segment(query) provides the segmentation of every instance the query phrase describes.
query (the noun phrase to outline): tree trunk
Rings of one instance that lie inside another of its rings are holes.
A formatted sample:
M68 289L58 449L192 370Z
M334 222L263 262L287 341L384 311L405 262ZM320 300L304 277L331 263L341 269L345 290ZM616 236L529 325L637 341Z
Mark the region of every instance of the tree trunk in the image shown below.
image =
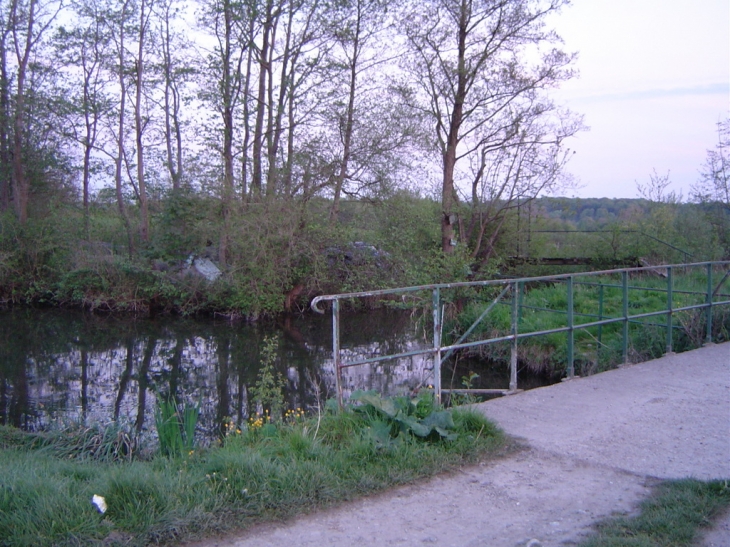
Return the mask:
M262 190L263 174L262 155L264 136L264 119L266 112L266 87L269 59L269 43L272 24L273 0L267 0L265 19L262 30L262 45L259 54L259 81L257 97L256 113L256 121L254 133L253 152L253 167L252 194L261 194Z
M233 31L234 19L233 6L227 0L224 4L224 48L222 52L222 82L223 102L222 106L223 128L223 147L222 154L224 167L222 197L222 207L221 212L223 224L219 240L219 261L224 264L227 260L231 210L235 194L234 185L233 137L234 125L234 107L236 92L235 78L239 77L234 71L232 66L233 56ZM238 65L240 73L240 60Z
M466 0L462 0L461 5L458 33L458 42L457 59L458 63L457 86L452 114L450 120L449 132L443 157L442 208L441 230L442 234L442 252L447 253L453 253L455 244L454 229L455 216L453 211L454 203L454 174L460 130L462 122L464 102L466 97L466 68L465 63L468 14L468 8Z
M25 87L28 65L33 44L33 29L35 21L35 11L37 4L37 0L30 0L28 7L27 32L25 42L21 51L17 27L13 28L15 46L18 65L17 70L15 109L13 120L13 156L12 160L13 174L13 196L16 214L21 225L26 224L28 216L29 182L26 177L24 161L24 144L23 140L25 121ZM12 7L12 18L16 19L18 15L18 1L15 0Z
M170 175L173 191L179 190L182 177L183 166L182 157L182 140L179 115L180 105L180 98L176 80L173 75L172 36L170 28L170 4L166 4L165 8L162 32L163 68L165 81L164 96L165 140L168 171Z
M249 47L247 53L245 80L243 86L244 93L243 110L243 138L241 154L241 180L242 196L245 198L247 194L252 191L248 184L249 174L248 170L249 152L249 146L251 137L251 133L249 121L250 117L250 113L248 97L249 93L251 76L251 70L253 59L253 48ZM253 43L255 30L254 29L254 19L251 17L248 33L249 40Z
M140 236L143 242L149 242L149 223L148 200L146 189L143 136L144 128L142 118L142 94L144 82L144 49L146 37L146 0L141 0L140 11L138 43L138 50L136 64L135 124L137 159L137 174L140 205Z
M0 37L0 211L6 211L10 206L10 202L12 171L9 143L11 131L10 128L10 96L7 59L7 38L9 31L7 28L3 28Z
M128 252L130 256L134 253L134 241L129 218L127 214L122 188L123 174L122 170L125 154L125 148L124 141L126 117L125 114L127 94L127 84L125 78L125 64L126 60L125 51L125 26L127 19L127 9L131 0L125 0L122 6L121 21L119 28L119 40L117 44L118 50L118 61L119 103L118 130L117 139L117 154L115 160L115 184L117 204L119 211L127 232L128 242Z
M353 53L350 64L348 99L348 104L346 114L343 143L343 153L339 171L336 177L335 184L333 202L330 214L330 222L335 225L338 220L341 195L344 184L347 178L351 150L354 120L354 112L357 78L358 61L360 54L360 37L362 14L360 8L362 7L358 1L358 7L356 24L353 39Z

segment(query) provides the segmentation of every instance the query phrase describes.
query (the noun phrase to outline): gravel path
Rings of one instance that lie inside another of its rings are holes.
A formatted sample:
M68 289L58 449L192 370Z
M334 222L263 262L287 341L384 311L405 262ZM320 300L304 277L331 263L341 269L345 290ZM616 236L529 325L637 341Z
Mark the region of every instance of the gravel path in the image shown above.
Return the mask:
M481 410L526 447L511 456L454 473L319 512L279 525L259 525L237 537L221 538L195 544L199 547L235 547L294 546L309 547L414 546L431 545L465 547L553 547L574 545L589 533L593 522L619 512L632 512L659 479L692 477L701 479L730 478L730 343L725 343L543 388L536 389L478 405ZM730 513L705 540L705 547L730 547Z

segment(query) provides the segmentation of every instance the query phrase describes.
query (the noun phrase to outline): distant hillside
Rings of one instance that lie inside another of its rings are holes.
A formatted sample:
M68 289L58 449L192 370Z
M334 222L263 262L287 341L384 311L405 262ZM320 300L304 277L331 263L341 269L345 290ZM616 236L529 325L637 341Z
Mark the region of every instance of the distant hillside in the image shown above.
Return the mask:
M649 214L652 207L658 205L643 199L581 198L552 197L544 197L536 199L532 206L532 218L551 220L568 225L567 227L584 230L596 229L617 223L622 224L635 221ZM679 212L686 212L699 206L696 204L679 204Z

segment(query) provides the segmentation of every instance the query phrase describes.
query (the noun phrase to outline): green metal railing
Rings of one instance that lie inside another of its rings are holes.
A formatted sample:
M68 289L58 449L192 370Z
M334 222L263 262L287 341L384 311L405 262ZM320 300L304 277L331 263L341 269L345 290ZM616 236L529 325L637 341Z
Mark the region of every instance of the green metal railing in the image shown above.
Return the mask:
M676 313L697 309L705 310L706 332L704 338L706 343L712 342L712 315L714 307L730 305L730 294L721 293L721 288L730 278L730 260L684 264L619 269L524 278L438 284L323 296L316 297L311 304L313 311L323 314L320 303L330 301L332 306L333 355L338 403L343 403L342 372L345 368L422 355L431 355L433 360L434 394L440 400L443 393L509 394L518 391L517 364L518 340L556 333L567 333L567 378L575 377L575 334L577 330L597 327L599 344L604 326L618 323L622 325L622 363L629 363L629 325L648 318L665 316L665 323L649 323L666 329L666 351L671 353L673 346L673 317ZM388 297L430 291L433 322L432 347L389 355L384 355L343 363L340 342L341 301L361 298ZM510 380L508 389L441 389L441 366L456 350L501 343L510 342ZM490 302L478 318L454 344L442 345L442 331L444 315L444 302L441 291L450 289L487 287L502 287L501 292ZM566 310L557 310L524 304L525 287L538 283L566 283ZM466 341L476 328L498 304L510 304L510 334L471 341ZM557 313L565 316L565 326L520 333L520 323L523 310L535 310ZM666 304L663 309L633 314L629 313L631 292L636 290L666 293ZM598 314L575 312L574 297L577 286L598 287ZM680 271L685 273L700 269L706 280L705 291L675 289L675 272ZM621 312L619 316L604 317L604 294L606 289L621 289ZM667 287L649 287L630 284L629 279L643 273L665 277ZM675 298L677 294L701 296L701 303L676 307ZM585 278L598 278L620 276L620 283L604 282L600 279L591 282L578 280ZM714 282L716 271L723 275L718 283ZM510 294L509 302L504 300Z

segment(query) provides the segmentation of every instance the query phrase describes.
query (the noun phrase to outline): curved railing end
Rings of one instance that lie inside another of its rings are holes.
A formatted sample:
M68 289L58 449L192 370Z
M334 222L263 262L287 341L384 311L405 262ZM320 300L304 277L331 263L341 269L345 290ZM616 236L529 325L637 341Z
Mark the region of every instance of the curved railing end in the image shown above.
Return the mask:
M313 299L310 305L310 308L315 312L319 314L324 314L325 310L318 308L319 304L323 299L323 297L319 296Z

